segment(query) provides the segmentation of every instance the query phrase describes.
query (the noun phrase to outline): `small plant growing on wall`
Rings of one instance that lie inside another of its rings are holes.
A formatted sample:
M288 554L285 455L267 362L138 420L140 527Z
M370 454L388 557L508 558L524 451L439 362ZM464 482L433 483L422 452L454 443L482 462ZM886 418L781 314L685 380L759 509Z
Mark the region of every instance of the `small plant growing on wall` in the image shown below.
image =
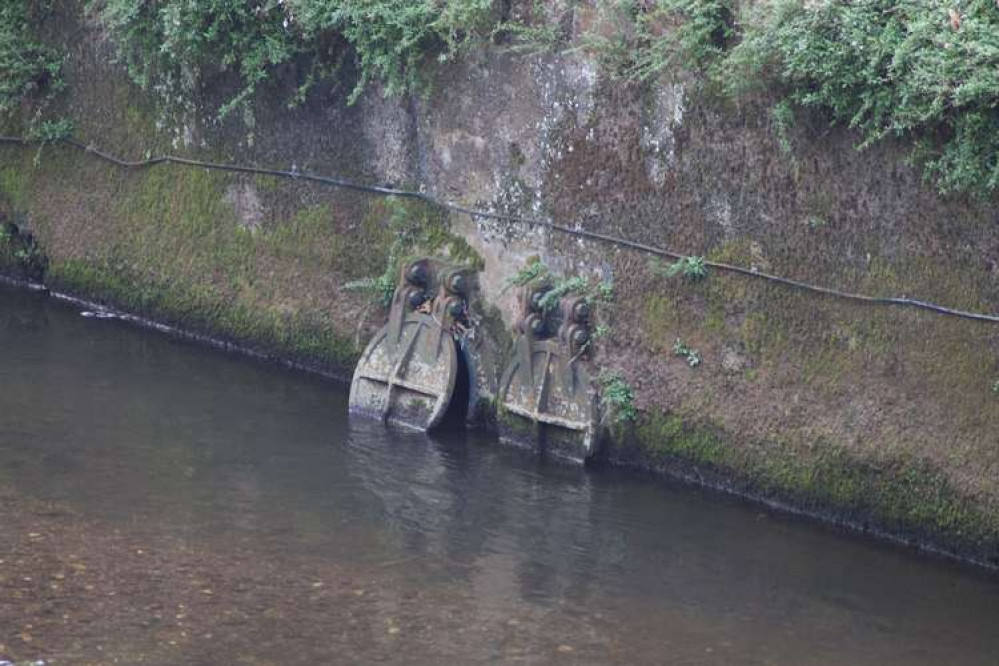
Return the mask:
M708 271L704 256L686 256L669 265L663 266L658 261L653 267L653 271L664 276L664 277L671 278L679 276L690 281L700 281L707 277Z
M504 292L515 287L522 287L535 282L541 282L545 280L550 279L551 273L547 266L537 258L523 266L514 276L507 280L504 288Z
M0 220L0 268L11 271L18 277L34 280L42 280L47 267L47 258L42 251L33 235L29 232L22 231L17 224Z
M552 310L562 297L572 294L578 294L586 298L591 305L602 304L607 304L613 301L613 286L608 282L602 281L595 284L590 280L581 276L575 276L564 278L559 278L539 259L533 258L513 276L506 281L504 291L517 287L521 287L531 284L544 285L549 289L540 301L540 306L546 310Z
M634 422L637 418L637 411L634 404L634 391L630 384L618 373L605 372L600 375L599 381L602 388L601 404L605 415L610 417L615 424L624 424Z
M557 307L561 298L567 295L576 293L588 296L589 284L585 278L577 276L561 280L554 283L549 291L541 298L539 303L542 309L546 311L552 311Z
M599 320L606 315L607 308L612 307L614 296L612 283L603 280L595 281L582 276L558 277L538 257L533 257L511 277L505 283L504 292L515 287L525 287L529 285L542 293L536 305L547 315L556 311L562 298L572 295L581 296L589 306L592 312L597 312L597 321L590 320L591 334L578 353L592 349L593 344L610 336L611 328L606 321ZM601 306L599 312L596 306Z
M678 357L684 358L690 367L694 368L701 364L702 358L698 350L690 348L681 338L677 338L673 346L673 354Z

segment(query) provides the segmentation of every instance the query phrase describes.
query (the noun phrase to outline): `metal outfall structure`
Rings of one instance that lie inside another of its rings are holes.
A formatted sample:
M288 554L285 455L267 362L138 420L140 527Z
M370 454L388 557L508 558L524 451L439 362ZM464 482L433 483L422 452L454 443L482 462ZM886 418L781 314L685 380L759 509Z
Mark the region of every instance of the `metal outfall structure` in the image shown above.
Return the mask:
M580 296L565 296L548 306L545 297L553 288L544 282L522 287L519 300L521 310L515 328L516 338L498 379L487 369L497 361L483 345L476 323L480 319L472 309L476 299L476 274L470 269L431 258L420 258L403 267L392 301L388 323L371 339L355 370L350 391L350 410L390 422L427 430L439 425L451 411L464 423L476 419L480 399L496 403L498 432L504 439L559 457L583 461L594 453L598 433L596 398L587 372L585 352L590 339L588 302Z
M440 424L452 400L459 374L459 362L457 342L469 326L467 301L468 279L466 270L423 258L410 264L403 271L391 305L389 321L370 341L355 370L350 391L350 410L426 430Z

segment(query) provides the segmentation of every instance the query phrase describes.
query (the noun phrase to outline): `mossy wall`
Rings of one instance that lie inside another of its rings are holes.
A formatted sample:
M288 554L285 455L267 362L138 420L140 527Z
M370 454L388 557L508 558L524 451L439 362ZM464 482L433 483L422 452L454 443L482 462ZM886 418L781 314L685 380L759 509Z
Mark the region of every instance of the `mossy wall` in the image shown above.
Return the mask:
M290 181L163 166L138 171L113 167L81 152L50 146L40 150L0 146L0 208L26 218L50 260L47 279L54 285L143 314L332 369L346 370L384 314L369 294L346 286L385 273L391 256L428 250L478 264L494 338L511 319L512 297L502 286L531 257L539 256L557 272L613 281L616 302L599 314L611 331L596 348L594 365L620 374L635 388L639 425L619 433L606 455L621 462L675 472L873 529L904 535L987 562L999 559L999 397L991 388L999 376L999 327L909 310L858 305L716 272L699 282L663 278L646 256L497 221L448 217L422 206ZM442 69L430 98L389 99L373 88L351 107L336 86L320 87L297 109L286 108L287 91L266 91L253 105L253 126L167 105L132 88L99 27L69 10L66 31L75 36L66 66L69 91L59 102L83 139L129 157L166 151L207 158L324 173L425 190L462 203L529 215L837 288L879 295L907 295L970 310L999 313L999 213L988 203L940 198L903 159L904 149L888 146L857 153L855 136L805 118L792 133L793 155L783 153L771 127L768 102L732 108L680 72L647 86L616 82L580 49L523 56L488 47ZM592 3L577 3L567 21L575 40L596 18ZM703 355L696 369L671 353L677 337ZM203 94L210 100L226 92L225 81L212 81Z
M672 472L876 531L887 532L994 563L999 562L999 399L993 387L999 374L999 326L906 309L859 304L717 271L700 281L663 277L663 264L642 256L560 241L559 246L579 264L602 263L615 278L616 308L598 360L633 384L640 413L638 429L617 434L609 457ZM673 155L665 174L651 170L643 141L651 120L647 90L609 86L598 91L598 111L583 124L569 123L562 136L561 156L549 179L550 205L562 224L585 214L589 229L820 285L877 296L909 296L975 312L999 313L996 210L979 202L939 198L904 161L895 146L858 154L849 135L814 127L798 130L795 157L784 155L765 122L765 107L730 109L681 79L686 87L682 124L668 126ZM677 339L700 352L702 362L694 368L672 352ZM580 187L597 181L604 188Z
M40 150L5 149L6 174L0 184L0 205L27 222L50 260L44 281L51 287L269 354L347 376L371 329L379 325L384 314L370 290L349 288L351 283L367 281L386 272L395 275L399 257L390 265L393 247L406 223L407 253L424 251L450 254L461 260L473 259L467 245L449 233L446 216L422 204L334 192L264 177L234 176L213 171L160 166L135 172L95 162L92 157L67 147L48 146Z

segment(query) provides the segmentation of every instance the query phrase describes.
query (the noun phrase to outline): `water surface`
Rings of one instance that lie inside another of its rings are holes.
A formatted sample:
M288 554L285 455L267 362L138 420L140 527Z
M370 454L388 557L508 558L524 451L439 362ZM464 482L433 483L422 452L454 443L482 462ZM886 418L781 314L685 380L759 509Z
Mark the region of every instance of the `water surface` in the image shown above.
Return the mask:
M0 287L0 489L0 594L0 622L0 658L45 658L49 663L264 664L386 663L999 664L999 578L858 538L712 494L620 472L586 470L541 461L476 434L454 433L432 437L347 418L346 387L198 346L114 321L84 318L72 307L35 294Z

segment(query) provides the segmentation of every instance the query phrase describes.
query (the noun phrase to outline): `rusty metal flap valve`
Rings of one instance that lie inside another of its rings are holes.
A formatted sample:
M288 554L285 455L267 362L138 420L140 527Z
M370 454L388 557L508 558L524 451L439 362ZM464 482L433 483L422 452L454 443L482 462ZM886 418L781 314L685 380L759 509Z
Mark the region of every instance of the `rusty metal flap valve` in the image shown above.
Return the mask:
M403 267L391 306L388 323L371 340L360 359L352 381L349 403L351 411L427 430L441 421L451 400L455 387L458 368L457 353L454 336L468 327L467 314L468 270L425 258L411 262Z
M589 324L590 308L588 301L582 296L567 296L559 299L556 307L546 307L547 286L524 287L519 298L521 314L515 325L517 335L511 360L502 376L499 388L498 420L502 437L530 445L549 454L582 461L592 456L596 431L596 405L584 358L590 338Z

